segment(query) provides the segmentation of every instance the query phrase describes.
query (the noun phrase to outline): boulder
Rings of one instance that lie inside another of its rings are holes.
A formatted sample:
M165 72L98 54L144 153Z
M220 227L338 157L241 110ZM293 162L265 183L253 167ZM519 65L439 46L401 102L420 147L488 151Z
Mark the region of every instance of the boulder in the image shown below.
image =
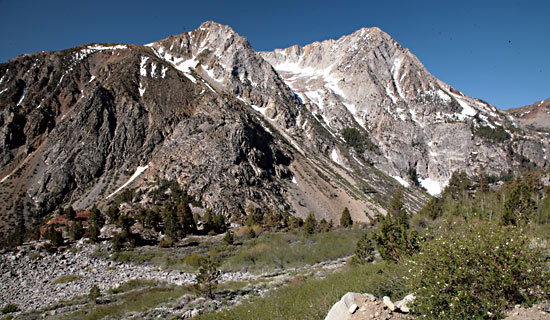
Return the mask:
M401 312L405 313L409 313L410 311L410 309L408 305L414 301L415 300L415 296L412 294L410 294L406 296L401 300L395 303L395 305Z
M385 306L392 312L396 310L396 306L394 304L388 296L384 296L383 298L383 302L384 306Z

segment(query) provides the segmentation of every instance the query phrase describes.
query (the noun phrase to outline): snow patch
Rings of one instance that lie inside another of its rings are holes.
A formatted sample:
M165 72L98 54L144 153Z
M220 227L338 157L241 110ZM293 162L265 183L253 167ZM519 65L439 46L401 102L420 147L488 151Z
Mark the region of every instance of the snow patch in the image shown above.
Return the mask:
M120 187L112 193L105 198L107 199L111 197L120 191L127 186L132 182L141 174L147 169L149 168L149 164L143 167L139 166L138 166L136 170L133 175L129 178L127 182L126 182Z
M451 101L451 97L448 96L445 92L441 90L437 90L437 93L440 98L444 101L447 102L447 103Z
M91 46L86 47L91 50L103 51L104 50L120 50L129 48L125 45L106 46L98 45L95 45Z
M168 71L168 68L164 66L162 66L161 73L161 77L164 79L166 75L167 69Z
M298 183L295 177L296 176L293 176L292 181L292 183L296 184L297 186L298 184Z
M408 188L409 188L410 184L402 178L398 176L392 176L392 178L393 178L399 182L403 187Z
M140 75L144 77L147 76L146 64L149 58L150 57L146 57L142 56L140 62Z
M94 80L95 80L96 77L93 75L92 75L88 83L90 83Z
M430 195L434 196L439 195L442 191L446 184L447 183L441 183L435 180L430 178L425 178L427 179L419 179L420 185L425 188Z
M331 157L332 161L338 164L343 166L343 164L338 153L336 149L333 149L331 153Z

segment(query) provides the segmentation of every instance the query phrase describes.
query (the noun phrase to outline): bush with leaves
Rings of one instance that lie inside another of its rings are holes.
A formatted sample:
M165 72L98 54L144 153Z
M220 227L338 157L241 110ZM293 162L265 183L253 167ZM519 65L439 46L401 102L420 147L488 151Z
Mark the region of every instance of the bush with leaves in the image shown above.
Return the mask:
M196 283L194 287L197 293L211 299L215 298L214 292L218 285L221 275L219 268L220 263L210 256L205 256L200 262L199 273L196 278Z
M548 248L530 245L531 241L523 233L522 228L497 226L486 223L481 223L462 232L446 232L425 243L421 253L416 254L407 262L409 270L408 281L409 285L414 291L416 298L412 311L429 319L488 319L503 317L505 309L512 307L516 304L531 303L540 294L549 292L550 274L545 259Z

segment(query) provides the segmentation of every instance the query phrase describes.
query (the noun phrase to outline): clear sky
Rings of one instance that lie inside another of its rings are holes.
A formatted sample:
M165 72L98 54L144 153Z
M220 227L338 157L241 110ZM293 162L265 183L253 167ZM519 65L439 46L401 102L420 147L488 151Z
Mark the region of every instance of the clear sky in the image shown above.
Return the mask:
M0 0L0 62L4 62L18 55L43 50L59 50L93 42L112 42L144 44L197 28L202 22L210 20L229 25L241 35L246 36L255 50L269 50L340 37L363 27L378 26L414 53L432 74L466 94L489 102L502 109L521 106L550 97L550 0L497 1L471 0L407 1L369 0L357 1L341 0L295 1L279 0L275 1L201 0L184 1L72 0Z

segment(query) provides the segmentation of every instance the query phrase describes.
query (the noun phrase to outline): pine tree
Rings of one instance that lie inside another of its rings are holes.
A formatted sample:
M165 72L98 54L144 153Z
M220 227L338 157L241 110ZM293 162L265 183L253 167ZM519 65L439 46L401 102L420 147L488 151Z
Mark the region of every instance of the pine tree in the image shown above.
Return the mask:
M109 218L110 223L116 223L118 220L120 213L120 211L117 205L116 204L112 204L112 205L108 207L106 214Z
M401 189L394 196L386 215L385 216L379 215L376 216L376 228L371 235L371 239L381 256L384 260L399 262L405 255L411 255L419 250L419 240L416 230L409 230L409 225L408 216L403 206Z
M73 206L70 206L65 209L64 213L67 217L68 219L72 221L75 220L76 216L76 212L75 211L72 207Z
M215 215L214 214L213 223L214 231L219 234L225 232L225 231L227 227L226 226L225 217L223 216L224 215L220 213Z
M82 238L85 232L81 222L80 221L76 221L71 224L71 227L69 233L70 238L74 241L78 240Z
M536 202L532 198L532 190L528 185L522 182L518 182L512 189L508 195L504 204L504 211L502 217L502 223L505 225L518 225L528 222L532 213L536 210Z
M177 215L173 207L170 205L165 204L163 208L163 214L162 214L164 222L164 231L166 235L170 241L178 241L180 232L179 228L179 224Z
M52 223L48 228L44 234L44 239L49 240L53 246L60 246L64 243L63 238L61 231L56 230L56 229Z
M363 264L368 263L374 261L374 247L371 238L368 233L365 233L357 243L356 245L355 254L353 258L353 262L359 264Z
M346 207L345 207L342 213L340 220L340 225L345 228L348 228L352 226L353 222L348 208Z
M196 227L195 221L193 217L193 214L190 207L188 202L184 200L180 200L177 204L177 211L178 221L181 226L180 228L184 236L196 233L197 228Z
M328 232L330 229L328 222L323 217L319 223L318 227L317 228L318 232Z
M145 222L147 226L151 228L155 231L157 231L159 225L162 219L158 209L156 206L154 209L146 209L146 215Z
M204 295L208 298L213 299L215 298L214 292L218 285L219 280L221 277L221 273L219 269L219 262L215 261L211 256L207 256L201 261L199 269L199 273L196 278L196 284L194 285L195 289L199 294Z
M317 222L312 212L307 217L305 221L303 226L303 230L306 235L311 235L315 233Z
M214 228L214 224L212 214L210 209L208 208L207 208L204 215L203 215L202 219L204 223L204 229L207 233L208 232Z
M89 237L92 242L99 242L100 230L104 225L105 221L100 211L96 206L95 203L90 210L90 212L88 220Z

